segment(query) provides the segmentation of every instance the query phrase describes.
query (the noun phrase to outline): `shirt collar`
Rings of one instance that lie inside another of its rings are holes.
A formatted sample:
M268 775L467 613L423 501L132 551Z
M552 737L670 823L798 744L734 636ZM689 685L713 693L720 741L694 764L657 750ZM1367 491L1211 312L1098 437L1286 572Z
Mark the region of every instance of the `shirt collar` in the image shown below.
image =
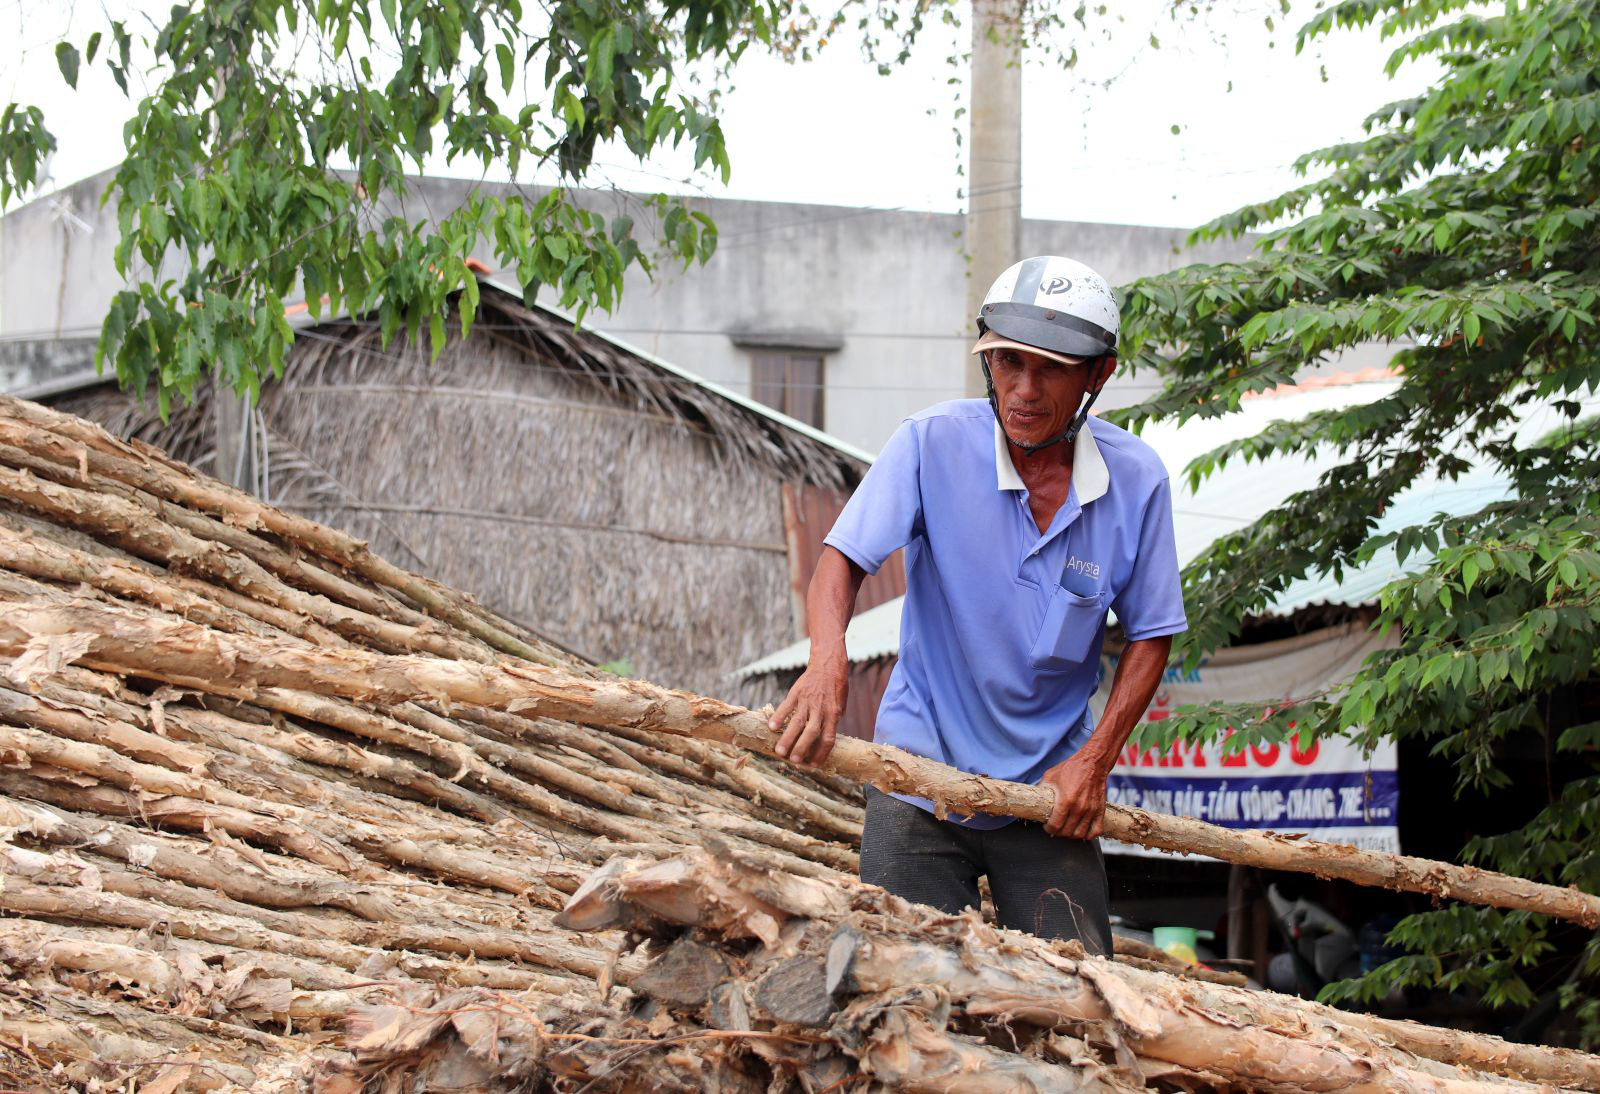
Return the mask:
M1009 457L1007 441L998 421L994 421L995 461L997 480L997 490L1024 490L1025 486Z
M1080 505L1085 505L1103 496L1109 488L1109 471L1087 420L1074 441L1073 483ZM994 428L997 490L1024 490L1025 486L1009 456L1007 441L999 423L995 421Z

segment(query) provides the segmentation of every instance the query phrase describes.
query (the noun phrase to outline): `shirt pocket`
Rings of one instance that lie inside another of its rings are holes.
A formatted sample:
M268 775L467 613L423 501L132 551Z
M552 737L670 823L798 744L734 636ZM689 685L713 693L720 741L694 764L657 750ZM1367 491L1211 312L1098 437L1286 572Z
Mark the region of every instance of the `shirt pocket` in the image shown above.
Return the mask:
M1101 592L1086 597L1057 586L1052 593L1041 630L1030 652L1030 663L1037 671L1064 671L1080 666L1086 658L1105 616Z

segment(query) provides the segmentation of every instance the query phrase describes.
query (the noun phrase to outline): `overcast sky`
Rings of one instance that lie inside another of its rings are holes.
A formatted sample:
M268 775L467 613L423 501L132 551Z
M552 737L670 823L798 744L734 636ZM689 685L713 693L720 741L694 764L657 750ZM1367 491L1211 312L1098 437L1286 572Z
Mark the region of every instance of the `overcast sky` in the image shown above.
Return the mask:
M1234 0L1172 20L1166 0L1127 0L1072 39L1083 58L1073 74L1036 62L1025 66L1023 211L1027 217L1187 227L1295 185L1289 164L1302 151L1357 136L1367 111L1417 90L1430 73L1407 68L1392 82L1381 73L1391 47L1372 33L1341 33L1296 57L1292 31L1312 10L1303 2L1283 17L1274 3ZM741 66L737 89L725 105L724 125L734 166L731 184L685 179L686 161L668 154L641 168L628 165L618 150L603 150L596 180L635 189L701 190L714 196L942 211L960 210L960 151L953 136L952 35L940 28L907 66L880 77L848 36L834 41L811 64L793 65L753 54ZM85 71L76 95L65 87L56 69L52 48L69 24L78 44L105 21L101 6L55 0L0 0L0 96L42 105L60 146L51 168L54 183L67 184L114 164L122 153L121 126L132 110L100 65Z

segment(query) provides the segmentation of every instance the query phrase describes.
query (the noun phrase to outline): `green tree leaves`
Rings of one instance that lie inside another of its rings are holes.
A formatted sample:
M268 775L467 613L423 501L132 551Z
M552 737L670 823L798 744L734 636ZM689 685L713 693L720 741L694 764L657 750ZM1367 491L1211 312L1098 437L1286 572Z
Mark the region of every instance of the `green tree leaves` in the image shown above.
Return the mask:
M43 127L43 111L36 106L22 106L12 102L0 110L0 206L9 201L13 193L26 190L39 181L39 168L56 146L55 138Z
M55 47L61 75L74 88L84 64L104 63L125 93L130 72L145 72L152 85L125 131L127 154L112 183L121 234L114 261L129 286L117 295L101 331L97 355L127 387L155 387L161 409L190 396L208 371L242 392L281 370L292 335L282 308L302 293L312 317L338 312L376 314L385 338L426 331L435 356L449 335L449 301L460 294L460 325L468 327L476 284L465 261L486 242L498 267L516 270L528 299L543 285L577 312L614 307L629 269L651 273L657 261L704 262L716 248L716 230L706 215L664 194L633 204L592 199L579 192L600 146L613 141L642 158L663 147L687 146L695 168L727 177L732 167L715 106L735 62L751 45L793 56L816 26L786 0L670 0L651 6L608 0L564 0L525 11L520 0L223 0L178 4L148 31L114 20L107 51L99 35ZM424 218L415 176L434 154L558 181L531 191L481 189L444 217ZM0 203L33 185L54 142L37 107L12 103L0 116ZM927 12L919 5L903 29L908 43Z
M1368 119L1366 139L1308 154L1298 164L1311 180L1286 195L1239 210L1197 231L1199 239L1267 229L1257 255L1244 262L1182 269L1127 286L1124 346L1134 365L1160 374L1163 390L1122 420L1216 416L1311 365L1373 340L1390 344L1399 390L1364 406L1322 412L1224 445L1190 465L1193 482L1234 461L1320 453L1339 457L1315 486L1206 550L1183 575L1193 628L1179 649L1192 662L1227 641L1297 577L1341 572L1391 548L1412 572L1383 589L1378 625L1398 636L1398 647L1375 654L1339 694L1306 697L1262 719L1257 708L1182 709L1143 738L1211 737L1234 725L1240 744L1282 732L1287 717L1305 734L1353 734L1364 739L1424 738L1463 791L1491 792L1507 783L1503 759L1512 740L1549 735L1569 785L1533 819L1504 817L1505 833L1471 842L1465 857L1503 871L1593 890L1600 884L1600 776L1593 719L1553 724L1549 712L1593 692L1600 673L1600 426L1580 417L1580 401L1600 390L1600 163L1600 6L1591 0L1507 6L1491 15L1454 0L1346 0L1316 15L1299 38L1374 23L1399 40L1390 68L1421 57L1437 59L1445 75L1427 94L1388 106ZM1537 917L1450 907L1404 921L1394 937L1417 951L1365 982L1332 989L1330 999L1374 999L1396 983L1474 990L1494 1005L1528 1005L1533 990L1523 977L1552 951L1551 926ZM1379 521L1402 491L1417 483L1449 483L1474 467L1491 469L1510 485L1509 498L1463 515L1438 515L1378 535ZM1517 439L1517 426L1539 407L1569 421L1540 440ZM1600 965L1600 949L1590 943L1565 990L1573 1006Z
M76 88L80 61L80 56L77 49L69 43L64 41L57 44L55 54L58 65L64 79L70 87Z
M212 370L243 389L280 369L288 342L274 319L283 301L303 295L313 317L337 311L377 314L386 337L446 324L450 298L469 289L464 260L487 241L496 268L516 270L528 300L543 285L577 313L613 307L629 270L652 275L657 261L705 262L717 245L715 226L688 202L658 194L638 204L582 192L601 147L619 147L641 159L663 149L686 149L694 169L728 180L733 168L718 113L738 62L753 48L790 61L810 60L841 27L859 32L862 50L885 76L907 59L924 28L958 26L968 5L957 0L840 0L818 9L798 0L556 0L525 8L521 0L185 0L154 21L111 18L107 49L100 33L56 47L62 76L74 88L83 64L103 63L122 92L149 85L125 131L126 157L111 186L123 236L115 260L128 285L102 329L97 358L130 387L156 386L162 408L192 393L201 375ZM11 103L0 117L0 204L33 186L54 143L38 107ZM415 176L433 156L510 173L514 192L486 189L436 224ZM1069 68L1078 50L1051 42L1068 18L1056 5L1028 0L1006 30ZM1103 3L1095 8L1106 36L1115 20ZM548 184L515 191L530 176Z

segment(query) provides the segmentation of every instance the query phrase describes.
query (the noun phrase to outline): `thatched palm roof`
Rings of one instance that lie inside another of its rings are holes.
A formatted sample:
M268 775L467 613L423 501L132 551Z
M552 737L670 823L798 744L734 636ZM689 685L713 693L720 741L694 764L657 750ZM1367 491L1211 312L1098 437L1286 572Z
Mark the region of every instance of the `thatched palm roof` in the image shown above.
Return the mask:
M795 636L787 544L779 487L787 482L848 491L864 472L869 456L824 434L540 307L528 308L514 292L486 281L473 333L464 341L455 328L439 361L430 364L428 348L397 339L384 347L376 322L338 318L302 327L284 378L264 388L257 417L264 456L258 491L278 505L360 534L379 550L469 590L487 605L598 661L625 659L650 678L707 692L722 689L730 669ZM210 392L163 424L150 405L103 387L55 396L53 405L100 422L115 434L154 443L202 469L214 469L216 436Z

